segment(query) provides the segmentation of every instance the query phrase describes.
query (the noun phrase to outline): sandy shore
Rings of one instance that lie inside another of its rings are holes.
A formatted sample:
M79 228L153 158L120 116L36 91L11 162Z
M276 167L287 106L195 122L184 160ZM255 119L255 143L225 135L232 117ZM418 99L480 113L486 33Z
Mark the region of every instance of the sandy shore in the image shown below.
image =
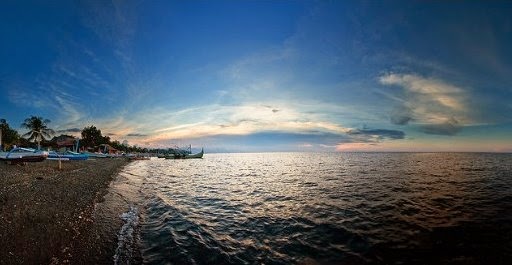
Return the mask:
M129 162L124 159L101 159L82 161L62 161L62 170L58 170L58 161L46 161L38 163L30 163L26 165L8 165L0 160L0 264L58 264L73 263L72 253L77 253L76 248L80 248L83 242L92 226L94 204L101 201L107 192L108 186L122 167Z

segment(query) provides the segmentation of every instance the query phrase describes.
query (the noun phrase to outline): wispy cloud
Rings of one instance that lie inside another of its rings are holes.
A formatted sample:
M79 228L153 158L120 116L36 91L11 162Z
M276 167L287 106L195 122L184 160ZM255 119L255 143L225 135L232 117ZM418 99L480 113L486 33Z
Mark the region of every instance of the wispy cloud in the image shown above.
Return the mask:
M467 92L463 89L439 79L431 78L426 78L418 75L410 74L387 74L379 77L379 82L384 85L395 85L403 88L402 97L390 114L390 119L393 124L404 125L412 121L420 125L420 130L429 134L453 135L459 132L462 126L472 123L473 119L469 116L469 112L467 103Z
M66 122L67 123L63 125L70 124L75 124L83 119L84 115L83 111L79 110L75 104L77 103L71 102L59 96L55 96L55 99L58 104L57 110L58 109L62 113Z
M381 129L355 129L347 132L348 135L355 136L363 136L363 137L360 142L368 142L366 141L374 142L387 139L395 140L400 139L404 139L406 134L402 131L397 130Z
M152 137L154 141L169 139L197 138L215 135L245 135L262 132L290 132L307 133L324 132L343 133L349 130L349 129L329 121L320 121L313 118L314 114L302 112L289 106L280 107L280 111L276 113L274 107L257 104L249 104L247 105L233 105L227 106L213 105L181 111L181 115L187 116L189 121L196 121L192 123L180 124L179 121L182 117L174 117L168 116L168 121L176 123L171 126L167 126L155 130L156 134Z
M42 88L36 87L31 83L27 81L23 80L11 79L13 80L0 80L1 82L0 84L5 90L7 98L9 101L17 106L28 108L39 108L43 109L48 107L52 105L52 102L50 98Z
M332 149L339 142L351 142L378 143L386 141L404 139L405 133L401 131L385 129L371 129L367 128L359 129L343 126L342 122L331 119L337 114L343 113L344 109L336 105L307 102L295 103L276 101L277 102L249 103L237 105L223 105L215 104L178 110L168 110L157 107L153 109L145 109L138 113L130 113L130 118L105 119L99 121L98 125L106 131L115 132L116 138L133 137L133 143L154 146L167 146L175 142L185 141L192 142L203 142L207 139L223 139L224 144L229 139L244 139L242 137L254 137L258 135L268 135L272 137L279 135L294 135L291 139L296 139L296 146L304 144L314 144L317 148L326 149L318 144L330 145ZM153 117L149 121L147 117ZM297 137L301 134L305 137Z
M66 128L68 129L63 129L55 131L58 133L78 133L82 131L81 129L77 128Z
M128 69L131 64L131 53L128 48L131 44L131 40L134 38L137 19L136 18L137 11L135 1L89 1L83 3L83 12L84 14L82 18L84 25L91 29L100 39L113 47L114 54Z
M130 137L143 137L148 136L147 134L135 133L130 133L125 136Z
M417 75L407 74L390 74L379 77L379 81L385 85L399 85L408 91L415 100L421 101L421 103L433 103L438 107L442 107L454 111L464 111L466 107L464 106L462 97L464 96L461 88L452 85L440 80L429 78L425 78Z

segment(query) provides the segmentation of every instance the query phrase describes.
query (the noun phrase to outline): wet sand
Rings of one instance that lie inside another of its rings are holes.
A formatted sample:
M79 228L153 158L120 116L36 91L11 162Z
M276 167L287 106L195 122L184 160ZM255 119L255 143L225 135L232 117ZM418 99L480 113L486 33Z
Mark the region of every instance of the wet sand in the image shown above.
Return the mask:
M84 253L83 248L88 245L89 238L94 225L94 208L95 204L102 201L108 190L109 184L114 179L121 168L129 162L124 159L99 159L83 161L62 161L62 170L58 170L58 161L47 161L22 165L8 165L0 160L0 243L0 264L57 264L80 263L80 258L77 254ZM109 256L111 253L102 253Z

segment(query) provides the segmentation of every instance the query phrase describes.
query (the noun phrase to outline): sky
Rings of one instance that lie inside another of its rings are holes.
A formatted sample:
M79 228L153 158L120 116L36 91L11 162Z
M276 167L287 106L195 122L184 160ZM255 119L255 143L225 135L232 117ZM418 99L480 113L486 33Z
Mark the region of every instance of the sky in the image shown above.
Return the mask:
M32 115L50 119L50 125L58 134L79 135L84 127L94 125L113 140L150 148L192 145L213 152L317 151L427 151L512 152L512 2L508 1L268 1L159 1L8 1L0 2L0 117L22 133L21 122Z

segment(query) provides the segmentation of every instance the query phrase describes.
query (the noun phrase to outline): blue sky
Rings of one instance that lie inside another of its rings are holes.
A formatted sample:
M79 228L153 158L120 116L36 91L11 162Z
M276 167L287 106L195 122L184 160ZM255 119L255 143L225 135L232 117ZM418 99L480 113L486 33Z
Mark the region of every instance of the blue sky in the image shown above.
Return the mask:
M0 11L0 91L0 116L16 128L31 114L51 119L50 126L60 133L75 134L86 126L94 125L111 138L147 147L160 147L190 144L217 151L512 151L512 11L511 2L457 1L452 2L414 1L2 1Z

